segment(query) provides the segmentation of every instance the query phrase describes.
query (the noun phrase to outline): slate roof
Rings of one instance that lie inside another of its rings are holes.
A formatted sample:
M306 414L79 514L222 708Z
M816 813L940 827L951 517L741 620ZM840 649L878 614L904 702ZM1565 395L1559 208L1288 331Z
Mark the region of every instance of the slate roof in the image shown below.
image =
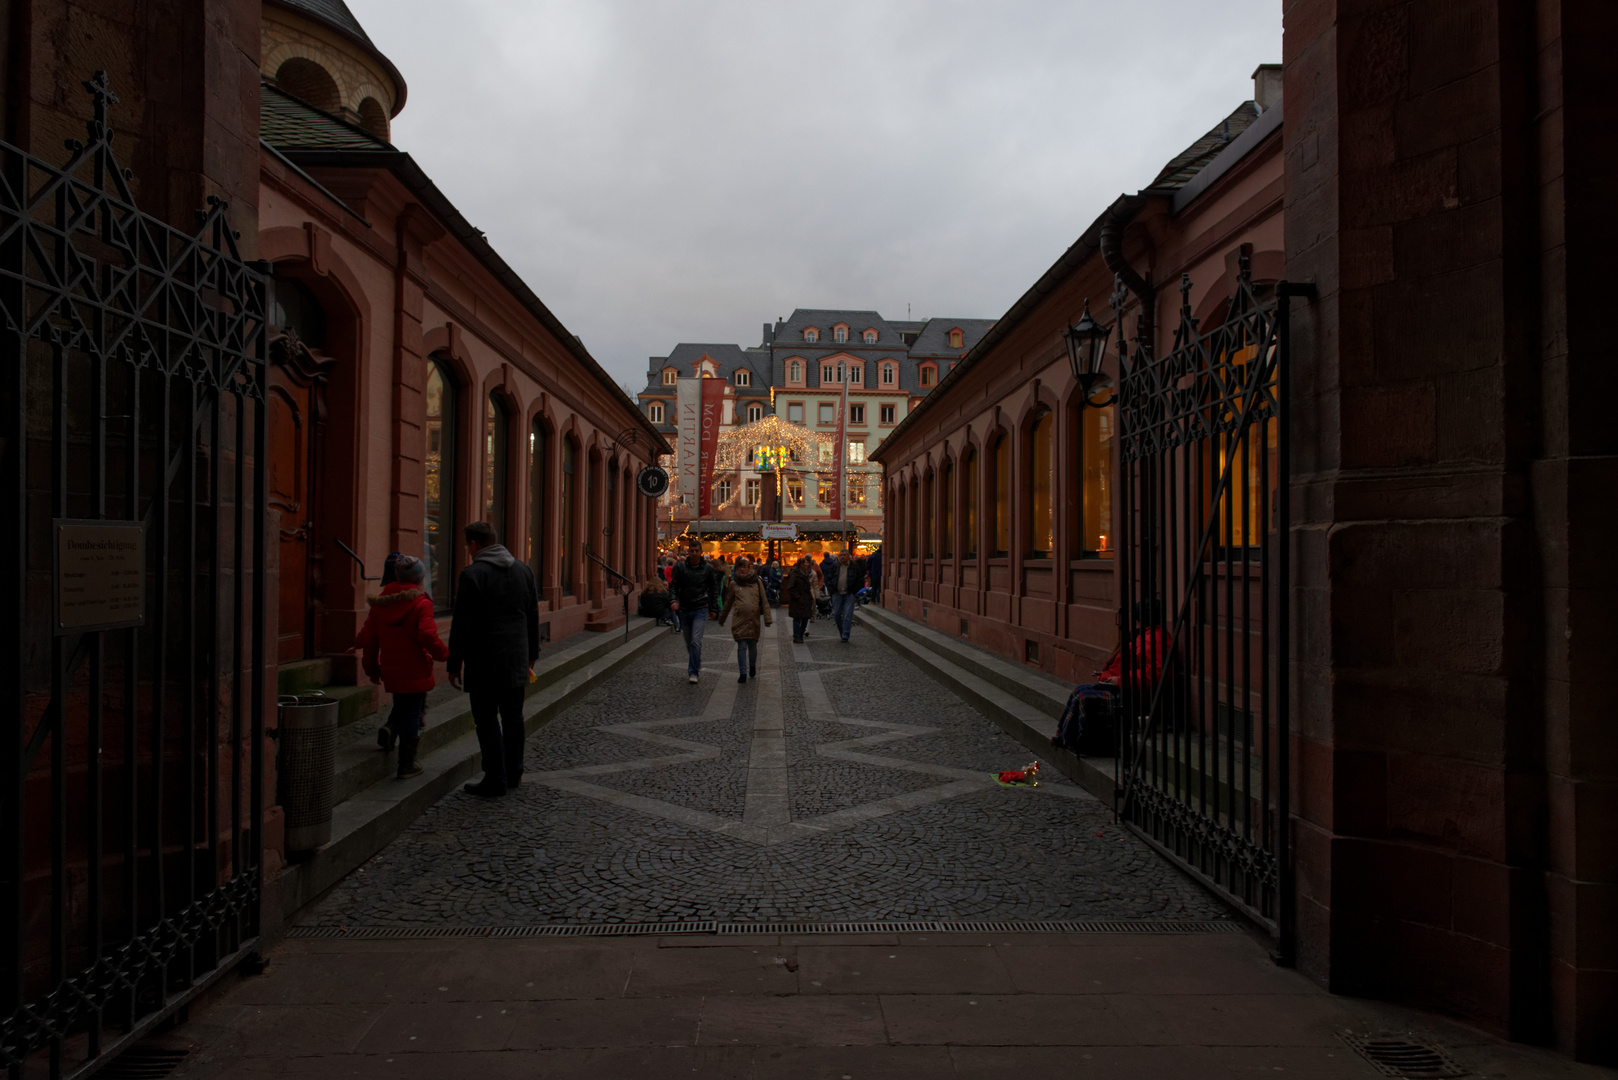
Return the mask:
M362 26L342 0L278 0L283 6L296 10L312 18L329 24L375 48Z
M911 359L930 358L955 358L965 354L984 336L995 323L994 319L957 319L936 318L925 321L919 336L910 349ZM963 330L963 344L959 347L951 347L949 343L949 331L956 328Z
M777 324L773 346L777 349L787 348L797 351L804 349L820 349L843 350L849 346L864 345L860 335L868 328L876 329L878 334L874 348L904 348L897 329L876 311L845 309L796 309L785 321ZM843 345L833 342L832 327L839 322L848 324L850 341ZM811 344L803 339L803 332L811 326L821 331L819 342Z
M261 138L277 150L284 152L304 150L329 151L394 151L393 145L363 129L305 103L268 82L260 80Z
M1254 101L1249 100L1243 103L1219 124L1166 164L1148 188L1159 190L1177 190L1201 172L1226 146L1259 118L1260 110Z

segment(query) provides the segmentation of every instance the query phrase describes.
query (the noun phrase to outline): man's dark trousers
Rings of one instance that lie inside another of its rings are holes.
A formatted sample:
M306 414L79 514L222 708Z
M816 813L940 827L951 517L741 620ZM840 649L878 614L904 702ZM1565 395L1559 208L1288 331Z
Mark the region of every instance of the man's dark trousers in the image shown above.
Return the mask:
M522 712L525 698L525 687L468 693L482 757L485 776L489 778L504 777L506 788L518 786L523 768L523 753L526 735Z

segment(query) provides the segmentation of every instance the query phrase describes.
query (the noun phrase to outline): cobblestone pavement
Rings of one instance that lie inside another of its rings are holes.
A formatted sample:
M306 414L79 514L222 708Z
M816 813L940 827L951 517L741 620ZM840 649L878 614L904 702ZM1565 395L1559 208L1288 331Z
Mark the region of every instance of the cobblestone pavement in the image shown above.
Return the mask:
M858 627L850 644L839 642L829 622L816 622L808 644L791 645L785 617L761 641L759 677L737 685L733 643L726 628L709 627L700 685L686 683L684 645L673 634L608 679L529 740L524 784L504 800L484 801L458 792L446 798L306 915L305 923L507 925L564 922L875 920L900 919L1210 918L1224 914L1224 907L1112 821L1109 810L1049 768L1037 790L1000 788L991 774L1028 763L1030 754L989 720Z

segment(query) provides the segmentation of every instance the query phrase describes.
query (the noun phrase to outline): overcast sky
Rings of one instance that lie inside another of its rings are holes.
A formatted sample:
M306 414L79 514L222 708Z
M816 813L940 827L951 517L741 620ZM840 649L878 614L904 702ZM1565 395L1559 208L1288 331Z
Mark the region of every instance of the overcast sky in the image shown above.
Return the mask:
M916 0L689 2L630 0L347 0L353 12L406 78L410 93L392 135L607 369L632 391L644 385L647 360L683 341L758 344L761 325L798 307L874 308L888 317L999 317L1120 192L1138 190L1172 157L1251 95L1252 69L1280 59L1280 0Z

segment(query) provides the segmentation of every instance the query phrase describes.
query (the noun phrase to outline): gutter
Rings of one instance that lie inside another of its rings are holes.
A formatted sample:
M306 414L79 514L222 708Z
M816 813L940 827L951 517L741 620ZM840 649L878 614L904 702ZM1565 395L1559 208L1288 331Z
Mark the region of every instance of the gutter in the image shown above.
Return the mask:
M868 456L873 460L882 461L884 452L919 417L925 414L931 404L995 347L1031 313L1033 309L1084 263L1102 250L1102 230L1110 225L1120 229L1146 204L1152 192L1147 191L1132 195L1121 195L1006 312L983 337L906 416L883 440L881 445Z
M270 143L260 138L260 148L268 152L300 178L368 228L374 228L371 223L316 180Z
M1234 167L1271 134L1280 129L1283 119L1282 100L1278 99L1271 106L1263 111L1259 117L1173 195L1172 212L1177 214Z
M674 451L637 405L511 267L496 253L482 232L474 228L406 152L395 151L291 151L284 155L297 164L313 167L386 168L440 220L450 234L569 351L616 399L636 417L642 430L651 437L650 444L653 454L666 454Z

